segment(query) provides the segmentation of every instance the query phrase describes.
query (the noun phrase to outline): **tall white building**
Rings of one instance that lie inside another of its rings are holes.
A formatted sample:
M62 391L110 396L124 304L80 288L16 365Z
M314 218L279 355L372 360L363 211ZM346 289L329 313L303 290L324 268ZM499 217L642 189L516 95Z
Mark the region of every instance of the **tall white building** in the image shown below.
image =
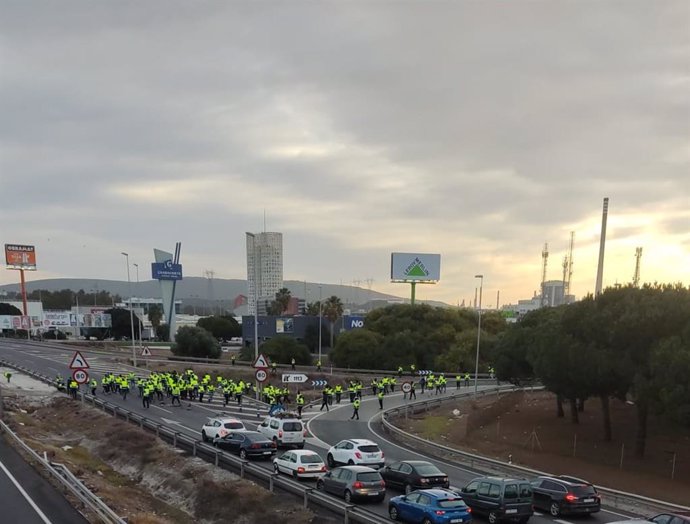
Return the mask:
M247 259L248 307L250 316L255 313L256 300L274 299L276 294L283 286L283 262L282 233L272 232L267 232L255 234L246 232L247 248Z

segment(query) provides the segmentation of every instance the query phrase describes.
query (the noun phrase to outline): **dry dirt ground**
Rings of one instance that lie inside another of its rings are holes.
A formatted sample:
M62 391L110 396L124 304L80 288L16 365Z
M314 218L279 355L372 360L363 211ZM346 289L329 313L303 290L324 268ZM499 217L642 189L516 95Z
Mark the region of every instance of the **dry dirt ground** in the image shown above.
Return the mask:
M235 522L240 523L268 522L305 524L325 520L304 509L292 499L274 495L253 483L198 459L183 456L145 431L60 395L40 400L29 400L5 395L5 421L38 453L46 452L50 461L63 463L118 514L134 524L178 524Z
M482 399L477 403L465 400L447 404L429 413L427 417L421 414L409 419L400 418L397 422L400 426L426 438L451 446L506 461L511 454L513 463L556 474L570 474L588 479L596 484L683 504L690 504L690 430L665 427L654 416L650 417L646 455L644 459L637 459L633 456L636 421L634 406L615 400L611 400L611 410L614 442L606 443L602 440L603 431L599 401L593 399L588 401L577 425L571 424L568 404L564 406L566 413L565 418L557 418L555 396L546 392L508 394L498 399ZM675 472L672 481L673 453L675 453Z

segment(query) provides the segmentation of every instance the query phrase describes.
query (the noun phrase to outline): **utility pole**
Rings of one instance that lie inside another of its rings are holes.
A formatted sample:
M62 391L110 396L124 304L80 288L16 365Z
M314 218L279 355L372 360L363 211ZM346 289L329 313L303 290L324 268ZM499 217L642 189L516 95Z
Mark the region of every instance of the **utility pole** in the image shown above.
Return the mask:
M643 247L637 247L635 252L635 256L636 260L634 273L632 285L638 289L640 281L640 265Z
M542 253L542 268L541 291L541 299L540 303L541 307L547 306L547 300L545 286L547 271L547 265L549 253L548 250L548 243L545 243Z

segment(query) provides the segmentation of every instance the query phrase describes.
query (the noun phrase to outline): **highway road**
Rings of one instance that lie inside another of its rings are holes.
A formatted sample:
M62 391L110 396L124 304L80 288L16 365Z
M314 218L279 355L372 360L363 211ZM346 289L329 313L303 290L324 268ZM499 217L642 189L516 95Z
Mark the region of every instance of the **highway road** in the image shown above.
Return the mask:
M385 454L387 462L409 458L429 460L449 475L452 487L460 488L473 478L481 474L458 462L448 462L430 458L388 440L379 428L380 412L377 400L372 397L365 397L360 408L360 421L349 421L352 411L348 401L335 405L327 412L312 408L305 410L304 417L312 436L307 439L307 448L318 452L324 458L329 447L345 438L368 438L377 442ZM118 395L108 395L108 401L146 416L177 431L200 439L200 429L206 417L215 415L222 411L241 418L251 430L266 415L266 405L252 400L246 401L242 412L233 404L224 409L217 395L213 404L193 402L190 407L171 407L167 401L164 405L151 405L151 409L144 409L135 392L125 401ZM66 375L73 351L54 343L34 343L0 339L0 356L52 377L56 374ZM574 524L585 521L591 524L602 524L631 517L615 511L605 509L589 517L565 517L555 520L549 515L538 513L529 521L534 524ZM107 371L124 373L134 369L126 365L113 363L101 355L90 354L86 349L84 353L91 366L90 373L99 378ZM401 392L386 396L383 408L391 408L405 403ZM387 516L387 500L381 503L369 503L367 508L379 514ZM258 463L269 470L272 465L267 461ZM453 394L456 390L449 388L447 395ZM391 491L387 498L399 494ZM418 399L423 398L418 389ZM486 389L492 386L479 386ZM142 375L146 370L139 370Z
M87 520L76 510L69 503L62 494L45 479L14 450L4 439L0 436L0 506L2 514L0 518L0 522L30 524L87 524Z

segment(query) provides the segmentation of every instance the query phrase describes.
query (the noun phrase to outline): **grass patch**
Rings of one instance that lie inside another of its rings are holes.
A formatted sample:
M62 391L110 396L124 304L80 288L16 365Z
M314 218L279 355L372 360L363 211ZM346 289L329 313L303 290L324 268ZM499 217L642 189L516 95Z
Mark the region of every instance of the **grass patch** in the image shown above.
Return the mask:
M424 438L435 440L439 439L441 435L444 435L447 431L451 421L447 417L439 416L430 416L420 422L420 430Z

